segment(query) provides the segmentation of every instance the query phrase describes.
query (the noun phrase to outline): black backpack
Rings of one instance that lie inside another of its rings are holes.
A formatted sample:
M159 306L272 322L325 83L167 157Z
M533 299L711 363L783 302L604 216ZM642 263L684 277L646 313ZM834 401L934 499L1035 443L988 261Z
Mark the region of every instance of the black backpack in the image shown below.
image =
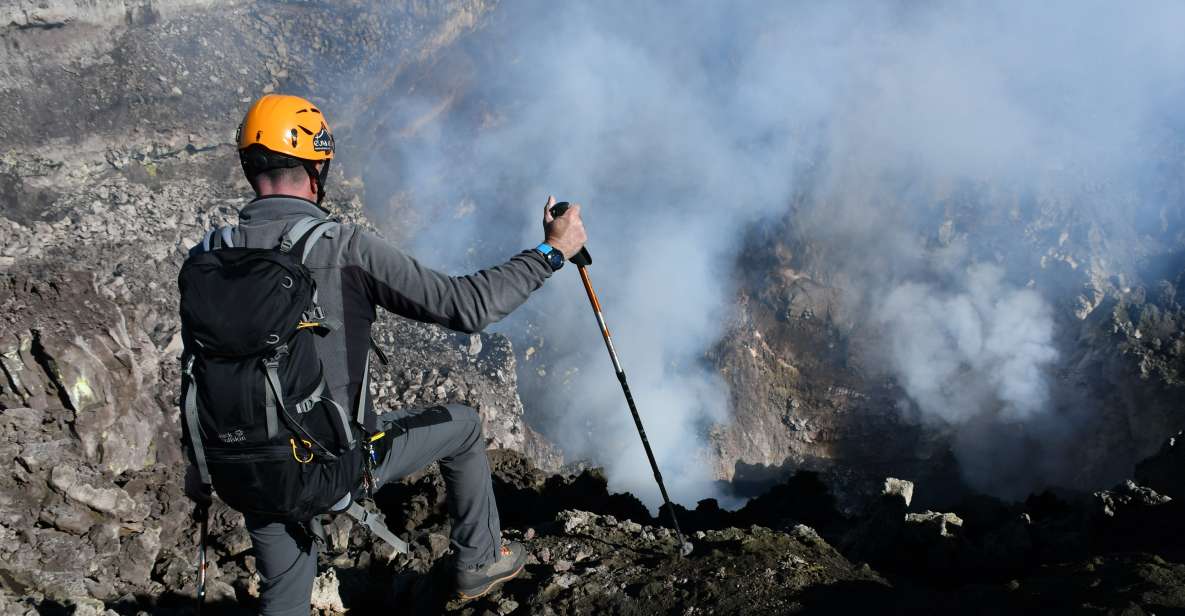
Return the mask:
M305 522L328 510L360 485L363 461L361 418L351 416L329 394L314 339L341 325L327 321L317 301L316 285L304 261L314 244L333 222L309 217L296 223L285 235L279 247L271 249L233 248L229 227L209 234L184 262L179 275L181 323L186 352L183 361L183 433L204 482L212 485L222 500L237 510L273 520Z

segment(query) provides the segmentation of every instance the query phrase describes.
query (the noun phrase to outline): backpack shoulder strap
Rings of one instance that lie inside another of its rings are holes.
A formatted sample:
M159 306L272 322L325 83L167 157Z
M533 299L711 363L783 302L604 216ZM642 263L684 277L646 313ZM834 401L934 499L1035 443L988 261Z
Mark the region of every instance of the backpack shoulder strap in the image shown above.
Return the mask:
M288 253L298 249L301 256L301 263L305 262L313 246L331 227L340 224L334 220L311 217L302 218L296 223L284 234L279 248L281 252Z
M212 229L207 232L203 239L201 243L201 252L207 252L211 250L211 242L214 235L215 235L216 229Z
M309 216L299 220L286 231L282 237L279 248L281 252L287 253L291 251L296 244L315 226L322 220L314 217Z
M330 228L338 223L331 221L325 221L317 225L304 239L304 245L301 257L301 262L304 263L307 259L314 245Z
M222 248L234 248L233 238L234 226L221 226L223 227L211 229L204 237L202 241L202 251L205 252Z

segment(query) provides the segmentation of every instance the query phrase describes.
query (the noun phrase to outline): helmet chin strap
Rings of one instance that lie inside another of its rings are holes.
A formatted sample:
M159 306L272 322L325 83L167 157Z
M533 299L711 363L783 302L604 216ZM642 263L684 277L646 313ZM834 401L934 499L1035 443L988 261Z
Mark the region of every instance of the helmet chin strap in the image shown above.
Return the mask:
M303 166L316 185L317 189L317 197L316 202L319 207L324 199L325 193L324 187L328 176L331 159L325 159L319 173L316 167L316 161L303 161Z

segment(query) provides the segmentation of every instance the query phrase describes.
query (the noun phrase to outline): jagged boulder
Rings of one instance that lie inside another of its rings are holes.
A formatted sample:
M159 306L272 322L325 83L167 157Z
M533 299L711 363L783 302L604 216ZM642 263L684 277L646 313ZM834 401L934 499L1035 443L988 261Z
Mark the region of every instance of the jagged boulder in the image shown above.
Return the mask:
M900 554L923 561L926 569L936 572L948 572L959 565L959 560L966 545L963 539L963 521L956 513L927 512L906 514L901 534Z
M1132 480L1128 480L1110 490L1095 492L1094 497L1098 504L1097 514L1105 518L1115 519L1120 517L1124 514L1132 515L1130 511L1152 508L1172 502L1173 498L1159 493L1150 488L1141 486Z

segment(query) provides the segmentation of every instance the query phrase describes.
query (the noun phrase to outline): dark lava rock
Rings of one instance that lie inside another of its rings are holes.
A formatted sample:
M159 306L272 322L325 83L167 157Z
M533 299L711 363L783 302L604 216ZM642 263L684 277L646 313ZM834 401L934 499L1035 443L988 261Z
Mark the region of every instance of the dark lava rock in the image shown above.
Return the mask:
M1135 478L1138 483L1153 489L1162 494L1178 500L1185 500L1185 430L1168 438L1158 453L1140 462L1136 467Z

